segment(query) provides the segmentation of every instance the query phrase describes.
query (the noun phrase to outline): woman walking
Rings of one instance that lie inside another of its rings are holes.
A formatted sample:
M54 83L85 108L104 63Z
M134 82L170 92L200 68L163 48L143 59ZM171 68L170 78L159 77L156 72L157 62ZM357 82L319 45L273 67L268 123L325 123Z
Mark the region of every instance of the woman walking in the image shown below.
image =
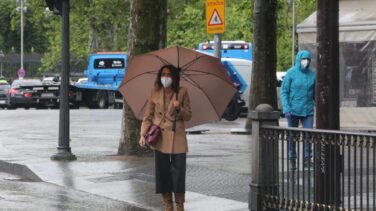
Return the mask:
M164 211L173 211L173 195L174 195L176 206L178 211L184 211L185 191L186 159L186 154L188 150L187 140L184 122L190 120L192 115L191 110L189 96L186 88L179 86L180 74L178 69L172 65L164 65L158 72L154 86L151 91L145 110L141 128L139 144L141 147L145 147L145 136L152 124L158 125L161 129L161 134L157 143L152 149L154 150L155 164L155 175L156 193L162 194Z

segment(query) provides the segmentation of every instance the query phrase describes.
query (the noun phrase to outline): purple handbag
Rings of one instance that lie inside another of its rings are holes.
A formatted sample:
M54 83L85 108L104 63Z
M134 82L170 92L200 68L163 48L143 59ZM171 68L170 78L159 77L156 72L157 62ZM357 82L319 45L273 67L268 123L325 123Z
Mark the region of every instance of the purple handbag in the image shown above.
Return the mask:
M146 135L145 136L146 143L151 146L155 146L157 143L158 142L161 131L160 127L155 124L152 124L149 129Z

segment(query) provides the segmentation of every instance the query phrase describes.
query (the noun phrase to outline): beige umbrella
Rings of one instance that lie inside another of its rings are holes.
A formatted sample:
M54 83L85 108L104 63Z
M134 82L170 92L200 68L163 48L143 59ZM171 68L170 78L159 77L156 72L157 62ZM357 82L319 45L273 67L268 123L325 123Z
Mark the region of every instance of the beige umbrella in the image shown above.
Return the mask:
M187 88L190 99L192 112L192 117L190 121L186 123L186 127L190 127L220 120L223 113L227 105L233 96L237 91L223 66L218 58L185 48L177 46L166 48L137 56L132 59L127 67L125 76L119 89L127 103L131 108L138 119L142 119L148 96L154 85L158 71L163 66L167 64L173 65L179 69L181 78L180 85Z

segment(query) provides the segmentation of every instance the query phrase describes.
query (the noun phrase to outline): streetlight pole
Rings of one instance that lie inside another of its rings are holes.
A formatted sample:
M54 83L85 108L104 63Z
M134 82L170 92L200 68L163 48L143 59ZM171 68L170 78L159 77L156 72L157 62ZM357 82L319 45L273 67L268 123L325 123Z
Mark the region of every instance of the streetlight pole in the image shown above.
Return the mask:
M21 37L20 56L21 60L20 61L20 70L19 68L17 75L18 73L19 78L23 78L25 76L24 65L24 12L26 12L27 7L24 7L24 2L25 4L26 0L18 0L18 2L20 5L21 6L17 8L17 11L20 12L21 19L20 24Z
M1 65L0 70L0 77L3 77L3 59L1 59L5 57L5 56L2 50L0 50Z
M20 0L20 5L21 5L20 9L21 17L21 69L23 69L24 59L24 0Z
M294 66L295 62L295 24L296 26L295 21L295 0L288 0L288 4L291 4L292 8L292 38L291 42L292 46L291 52L292 56L292 66Z
M62 16L62 70L61 74L60 95L60 103L59 126L59 132L58 151L55 155L51 156L52 160L64 161L69 160L77 160L76 156L71 152L70 143L69 144L70 139L69 120L70 122L69 113L69 100L68 96L69 88L69 68L70 70L69 59L69 0L61 0ZM54 1L58 4L60 2Z

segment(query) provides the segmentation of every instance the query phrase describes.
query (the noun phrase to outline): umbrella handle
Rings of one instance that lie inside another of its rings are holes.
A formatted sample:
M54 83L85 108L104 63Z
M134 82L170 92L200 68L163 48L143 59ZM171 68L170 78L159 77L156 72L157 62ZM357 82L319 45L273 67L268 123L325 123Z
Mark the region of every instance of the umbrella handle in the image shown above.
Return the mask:
M172 127L172 131L175 132L176 130L176 124L178 111L175 107L174 118ZM176 100L178 100L178 93L176 93L176 94L175 97L176 95Z
M175 132L176 130L176 114L175 114L173 122L172 131Z

